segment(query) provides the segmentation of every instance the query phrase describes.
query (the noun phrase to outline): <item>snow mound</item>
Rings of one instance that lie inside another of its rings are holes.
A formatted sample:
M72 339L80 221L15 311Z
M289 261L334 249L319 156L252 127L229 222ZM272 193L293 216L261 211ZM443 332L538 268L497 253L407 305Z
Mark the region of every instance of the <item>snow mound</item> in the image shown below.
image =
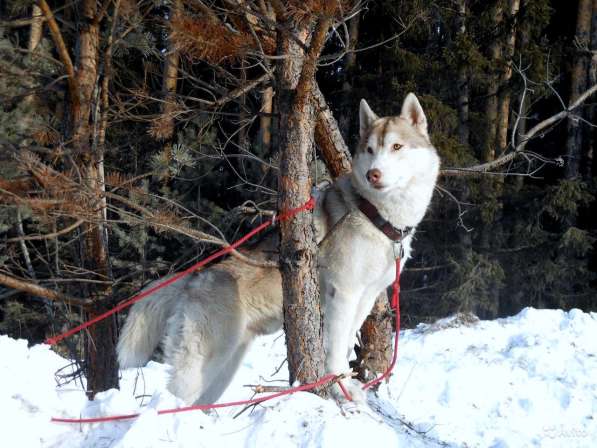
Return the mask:
M207 414L199 411L158 416L157 410L178 407L183 404L166 390L168 367L152 361L144 369L129 369L122 372L121 389L100 393L92 403L88 401L80 385L58 386L54 374L60 369L69 370L69 363L43 344L28 348L26 341L0 336L0 389L3 446L38 447L210 447L214 446L337 447L389 446L424 447L455 446L478 447L597 447L597 314L579 311L541 310L527 308L514 317L483 322L469 315L459 315L401 332L398 366L389 383L382 385L377 395L369 393L369 406L348 403L341 406L308 393L299 393L246 409L228 408ZM286 371L284 339L279 335L257 339L221 402L252 397L247 384L285 385ZM51 423L50 417L90 417L141 412L137 420L81 425Z

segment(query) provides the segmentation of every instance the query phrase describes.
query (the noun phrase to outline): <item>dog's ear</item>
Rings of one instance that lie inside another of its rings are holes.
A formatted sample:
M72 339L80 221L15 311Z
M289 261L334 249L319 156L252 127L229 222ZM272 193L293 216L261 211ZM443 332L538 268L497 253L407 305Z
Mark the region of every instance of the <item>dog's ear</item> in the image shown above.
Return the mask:
M373 122L378 119L378 116L372 111L367 102L363 99L361 99L360 104L359 112L360 126L360 133L361 139L365 135L367 131L370 127Z
M416 96L411 91L406 97L402 106L401 117L404 118L422 134L428 138L428 129L427 120L420 103Z

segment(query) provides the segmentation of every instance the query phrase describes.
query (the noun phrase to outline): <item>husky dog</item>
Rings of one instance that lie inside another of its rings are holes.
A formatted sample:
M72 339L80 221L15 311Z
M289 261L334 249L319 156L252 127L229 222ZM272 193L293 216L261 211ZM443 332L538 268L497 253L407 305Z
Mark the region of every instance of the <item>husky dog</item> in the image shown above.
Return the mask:
M377 296L394 281L396 257L400 256L402 267L409 257L415 228L422 219L430 202L441 163L428 135L427 120L416 95L408 93L399 116L378 118L363 99L360 104L360 142L354 157L352 173L342 177L318 195L314 221L319 246L318 263L324 331L325 366L328 373L340 374L348 371L348 357L352 351L356 334L371 309ZM118 341L118 357L121 368L143 366L161 341L166 362L173 367L168 389L188 403L206 404L215 402L228 386L252 340L258 335L269 334L281 328L283 319L281 277L278 269L250 265L230 258L164 288L152 296L133 305ZM269 237L247 254L258 260L276 260L276 239ZM362 401L366 398L357 380L342 380L354 400Z

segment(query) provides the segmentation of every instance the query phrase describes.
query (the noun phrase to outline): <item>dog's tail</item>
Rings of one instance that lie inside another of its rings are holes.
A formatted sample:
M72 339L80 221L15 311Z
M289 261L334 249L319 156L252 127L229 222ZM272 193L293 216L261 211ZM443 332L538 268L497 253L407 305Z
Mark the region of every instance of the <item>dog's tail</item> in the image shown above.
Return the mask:
M136 303L132 307L121 331L117 346L117 353L120 368L142 367L148 362L164 335L168 318L173 314L176 303L181 294L181 285L173 284ZM148 287L155 285L151 283Z

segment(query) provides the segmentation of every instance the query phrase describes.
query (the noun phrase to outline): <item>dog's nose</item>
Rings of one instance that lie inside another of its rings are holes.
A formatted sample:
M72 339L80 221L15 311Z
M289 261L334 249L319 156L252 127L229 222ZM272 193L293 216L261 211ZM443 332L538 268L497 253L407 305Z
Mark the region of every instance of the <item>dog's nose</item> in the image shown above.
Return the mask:
M369 182L374 185L380 182L382 175L381 171L379 169L375 168L368 171L367 171L366 175Z

